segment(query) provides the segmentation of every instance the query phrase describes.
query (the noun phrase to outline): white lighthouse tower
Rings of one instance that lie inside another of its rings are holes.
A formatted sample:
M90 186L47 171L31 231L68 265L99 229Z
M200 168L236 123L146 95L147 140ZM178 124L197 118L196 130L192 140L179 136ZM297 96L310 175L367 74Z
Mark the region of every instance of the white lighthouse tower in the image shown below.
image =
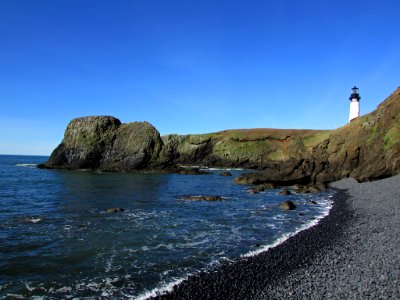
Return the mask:
M352 93L349 98L350 102L350 106L349 121L350 122L354 119L360 116L360 106L359 101L361 98L359 95L359 90L355 85L352 89Z

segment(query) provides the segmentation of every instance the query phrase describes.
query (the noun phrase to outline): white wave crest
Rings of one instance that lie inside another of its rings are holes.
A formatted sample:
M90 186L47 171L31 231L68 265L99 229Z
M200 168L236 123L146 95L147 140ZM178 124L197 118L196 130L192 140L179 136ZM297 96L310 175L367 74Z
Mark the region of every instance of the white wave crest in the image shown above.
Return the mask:
M20 164L16 164L16 166L21 167L37 167L37 164L27 163L22 163Z
M25 222L30 223L36 224L42 221L42 218L36 217L38 218L33 217L31 218L27 218L26 217Z
M241 255L241 257L250 257L258 255L269 250L270 249L275 247L284 242L291 237L318 224L322 219L328 215L332 207L332 201L329 201L325 209L322 213L322 214L317 217L309 222L299 227L296 231L289 233L283 235L276 240L271 244L270 244L263 246L256 250L248 252L248 253Z

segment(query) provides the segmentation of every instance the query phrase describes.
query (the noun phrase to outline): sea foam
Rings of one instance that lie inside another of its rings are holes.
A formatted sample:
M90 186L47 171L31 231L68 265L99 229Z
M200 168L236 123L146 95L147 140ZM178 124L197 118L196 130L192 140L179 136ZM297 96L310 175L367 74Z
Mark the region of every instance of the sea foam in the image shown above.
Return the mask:
M273 242L273 243L263 246L256 250L247 253L240 256L244 258L255 256L267 251L270 249L275 247L279 245L287 240L291 237L318 224L322 219L328 215L332 207L333 201L329 200L327 205L323 211L322 214L317 217L309 222L297 228L294 232L290 232L283 235Z
M16 166L21 167L37 167L37 164L27 163L19 163L21 164L16 164Z

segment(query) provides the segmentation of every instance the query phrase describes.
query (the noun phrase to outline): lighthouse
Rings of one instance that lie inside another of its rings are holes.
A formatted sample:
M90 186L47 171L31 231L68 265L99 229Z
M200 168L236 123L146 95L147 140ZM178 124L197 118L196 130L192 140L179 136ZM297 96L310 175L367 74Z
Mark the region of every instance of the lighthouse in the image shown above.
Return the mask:
M360 116L360 106L359 101L361 98L359 95L359 89L355 86L351 89L352 91L352 93L349 98L350 102L350 106L349 121L350 122L354 119Z

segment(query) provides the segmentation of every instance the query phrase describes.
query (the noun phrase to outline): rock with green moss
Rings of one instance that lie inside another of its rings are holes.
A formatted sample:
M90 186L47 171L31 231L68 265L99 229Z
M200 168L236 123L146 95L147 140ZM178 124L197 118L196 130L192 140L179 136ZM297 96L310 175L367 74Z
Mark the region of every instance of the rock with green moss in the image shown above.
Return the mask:
M73 119L68 125L65 131L64 137L61 143L52 153L48 161L40 166L42 167L53 168L84 169L95 169L100 167L100 163L105 152L110 151L118 129L121 123L118 119L110 116L96 116L92 117L84 117Z
M292 210L296 209L296 205L291 201L289 200L287 200L285 201L279 205L279 208L286 211Z
M157 168L165 162L159 161L159 155L162 149L163 145L160 135L156 128L147 122L134 122L120 125L116 131L114 140L111 148L105 152L101 161L100 170L118 171L120 170L129 171Z
M160 153L163 147L163 143L159 133L152 125L147 122L135 122L126 124L122 124L118 119L110 116L97 116L95 117L88 117L76 118L69 123L65 132L63 141L53 152L48 161L40 166L46 168L89 169L95 170L112 171L130 171L163 168L169 163L160 159Z

